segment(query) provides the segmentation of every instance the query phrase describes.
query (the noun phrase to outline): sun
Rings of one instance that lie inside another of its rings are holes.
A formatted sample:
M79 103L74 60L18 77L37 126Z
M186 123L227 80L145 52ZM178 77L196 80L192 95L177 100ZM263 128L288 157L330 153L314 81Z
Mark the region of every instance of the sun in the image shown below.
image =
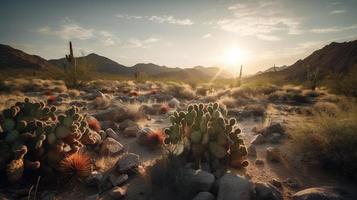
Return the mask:
M231 48L226 51L223 56L223 60L226 64L231 66L235 66L242 63L246 58L246 52L241 49L237 47L233 47L235 48Z

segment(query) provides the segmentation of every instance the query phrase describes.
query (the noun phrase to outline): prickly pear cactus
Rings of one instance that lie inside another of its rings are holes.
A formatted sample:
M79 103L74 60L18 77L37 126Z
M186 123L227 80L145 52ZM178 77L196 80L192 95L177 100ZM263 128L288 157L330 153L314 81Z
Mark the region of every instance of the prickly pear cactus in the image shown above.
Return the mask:
M10 108L3 110L0 122L3 132L0 132L0 151L1 155L0 162L0 170L5 170L9 181L14 182L19 181L22 177L25 168L33 170L40 169L52 169L56 170L57 165L63 158L76 152L85 144L93 144L97 142L93 140L84 140L94 133L90 130L86 121L86 116L80 115L78 107L72 107L63 114L57 114L57 108L53 106L48 108L45 103L30 101L27 97L24 102L18 102Z
M196 104L190 105L186 111L175 112L170 118L172 125L165 130L166 136L165 143L173 145L184 144L188 159L194 161L198 162L198 166L203 162L209 163L211 168L215 171L222 167L229 165L235 167L244 167L248 166L248 161L246 160L247 150L243 141L240 137L241 130L237 126L235 118L227 119L227 110L220 107L218 103L210 103L208 104Z

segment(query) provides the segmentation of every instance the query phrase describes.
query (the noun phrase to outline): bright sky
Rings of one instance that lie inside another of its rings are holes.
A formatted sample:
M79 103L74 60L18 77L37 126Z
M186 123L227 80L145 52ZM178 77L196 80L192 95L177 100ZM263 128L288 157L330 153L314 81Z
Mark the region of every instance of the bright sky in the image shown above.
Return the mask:
M79 56L94 52L114 60L122 64L130 66L140 62L151 62L172 67L190 67L198 65L211 66L223 66L231 69L236 73L242 63L246 74L254 73L272 66L289 65L333 41L349 41L357 39L357 0L338 1L334 0L248 0L244 1L222 0L157 0L74 1L63 0L59 1L31 1L25 0L11 1L0 0L0 43L8 44L32 54L36 54L48 59L63 57L67 52L67 43L70 39L74 43L75 53Z

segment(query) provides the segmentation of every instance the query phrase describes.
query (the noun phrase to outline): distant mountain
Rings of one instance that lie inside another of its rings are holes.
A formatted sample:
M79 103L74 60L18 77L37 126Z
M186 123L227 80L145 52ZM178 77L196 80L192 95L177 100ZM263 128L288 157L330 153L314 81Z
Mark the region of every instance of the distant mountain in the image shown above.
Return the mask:
M30 55L20 50L11 47L11 46L0 44L0 70L27 70L40 71L38 70L45 71L58 71L58 70L54 65L50 63L46 60L36 55Z
M135 72L139 72L155 78L173 78L181 80L194 79L208 79L213 78L217 73L219 78L228 78L232 75L223 70L221 71L216 67L208 67L198 66L191 68L184 68L161 66L156 64L150 63L139 63L131 67L127 67L105 57L93 53L86 56L76 58L77 63L82 64L88 65L90 67L94 68L97 72L101 73L123 75L134 76ZM61 68L65 67L67 62L65 58L49 60L49 62Z
M81 65L85 65L96 70L96 71L100 73L115 74L127 75L131 75L134 73L133 72L132 68L122 65L110 59L103 56L98 55L94 53L89 54L89 55L81 57L77 57L76 60L77 64ZM67 61L64 57L59 59L55 59L49 60L49 62L61 68L65 67L67 65Z
M306 81L307 71L313 72L318 71L318 79L337 78L344 76L355 67L357 66L357 40L354 41L340 43L334 42L326 46L321 49L317 50L303 60L299 60L292 65L287 67L284 69L277 72L270 71L266 72L250 77L250 79L253 79L261 77L272 77L277 76L281 77L286 80L291 81Z
M260 71L255 74L261 74L267 72L275 72L280 71L287 68L289 66L286 65L282 65L284 66L279 66L271 67L263 71Z

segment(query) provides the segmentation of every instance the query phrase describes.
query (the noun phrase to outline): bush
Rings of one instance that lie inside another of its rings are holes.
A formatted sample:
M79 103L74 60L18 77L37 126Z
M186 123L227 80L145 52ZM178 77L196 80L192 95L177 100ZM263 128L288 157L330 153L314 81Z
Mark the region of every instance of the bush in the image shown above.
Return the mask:
M342 111L334 115L330 115L323 113L317 115L309 122L304 121L292 127L292 131L293 145L305 155L307 159L318 160L324 167L341 170L342 173L357 178L356 170L357 172L357 106L355 105L350 107L349 111Z

